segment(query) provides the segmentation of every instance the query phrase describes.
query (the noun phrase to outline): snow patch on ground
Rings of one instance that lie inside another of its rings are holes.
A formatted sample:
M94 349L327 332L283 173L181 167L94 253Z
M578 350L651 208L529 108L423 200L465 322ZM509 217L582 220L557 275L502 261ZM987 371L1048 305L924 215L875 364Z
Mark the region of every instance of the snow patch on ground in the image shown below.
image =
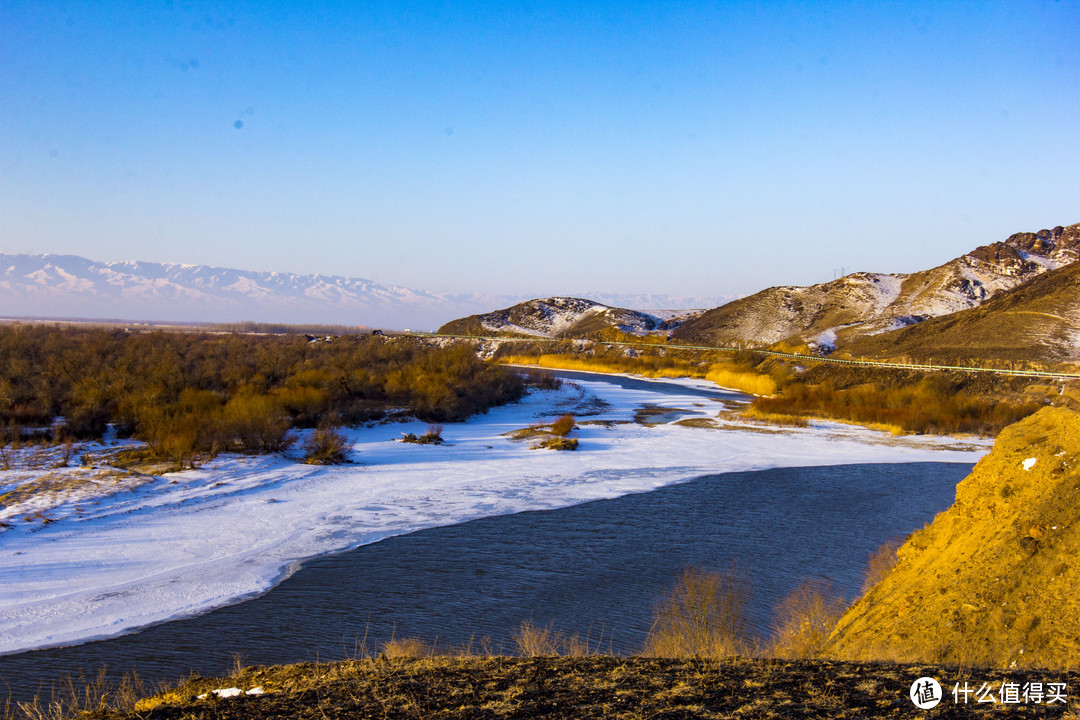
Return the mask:
M789 466L931 461L972 463L988 451L989 442L927 437L900 438L838 423L815 423L810 428L780 429L716 417L725 405L709 397L620 388L604 381L567 382L560 390L533 393L521 402L443 429L444 446L399 443L402 432L423 433L423 423L378 425L345 431L352 445L354 465L330 467L306 466L284 456L223 456L197 469L134 482L74 484L36 505L48 519L11 515L0 533L0 654L113 636L149 624L199 613L264 592L296 569L300 561L428 527L452 524L479 517L563 506L644 491L708 474ZM578 415L580 448L576 453L536 450L506 434L568 412ZM643 404L671 408L663 424L644 426L630 421ZM19 484L68 469L20 470ZM711 419L712 429L677 424L683 418ZM654 381L669 386L703 386L704 380ZM0 485L12 486L12 471L0 472Z
M1058 259L1043 256L1038 254L1032 253L1022 250L1018 250L1018 253L1022 259L1038 264L1047 270L1053 270L1064 266L1066 263Z
M867 275L874 284L877 296L877 301L875 313L880 313L888 306L897 300L901 293L904 276L895 274L874 273Z
M836 347L837 335L835 328L830 328L817 335L810 343L823 353L828 354L834 351Z

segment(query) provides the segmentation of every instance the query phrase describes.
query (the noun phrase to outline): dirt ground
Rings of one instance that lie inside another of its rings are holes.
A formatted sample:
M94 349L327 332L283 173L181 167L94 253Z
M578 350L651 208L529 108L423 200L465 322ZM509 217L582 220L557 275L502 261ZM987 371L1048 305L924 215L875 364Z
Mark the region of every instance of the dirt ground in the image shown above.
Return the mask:
M516 718L649 719L700 718L1065 718L1075 720L1069 693L1080 687L1080 673L967 669L930 666L818 661L660 659L601 656L577 658L450 657L389 659L383 657L348 662L245 669L233 677L217 679L197 678L122 713L93 713L96 717L154 719L177 718L252 719L284 718L475 719ZM942 701L934 709L919 710L908 695L913 682L926 675L940 682ZM259 687L264 694L217 698L211 690L235 687L244 692ZM1041 702L1035 703L1035 688L1042 689ZM1051 695L1064 696L1065 702L1051 701ZM965 682L970 693L963 703Z

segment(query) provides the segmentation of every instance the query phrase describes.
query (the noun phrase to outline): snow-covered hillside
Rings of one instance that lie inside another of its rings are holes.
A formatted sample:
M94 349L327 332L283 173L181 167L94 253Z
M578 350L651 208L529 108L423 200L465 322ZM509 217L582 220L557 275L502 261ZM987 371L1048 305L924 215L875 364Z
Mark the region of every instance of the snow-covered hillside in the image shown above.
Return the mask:
M786 340L816 346L821 352L830 352L835 346L861 337L903 328L929 318L942 316L977 306L1003 292L1019 286L1048 271L1073 263L1080 253L1080 224L1032 233L1016 233L1002 242L989 244L931 269L908 274L854 273L830 282L806 287L785 286L770 288L714 309L673 331L677 340L726 345L744 343L759 345Z
M669 330L687 318L696 315L699 311L659 311L652 313L611 306L591 300L573 297L551 297L531 300L503 309L458 319L443 326L439 331L450 334L485 335L504 334L532 336L548 338L586 336L610 329L633 335L644 335L652 332Z

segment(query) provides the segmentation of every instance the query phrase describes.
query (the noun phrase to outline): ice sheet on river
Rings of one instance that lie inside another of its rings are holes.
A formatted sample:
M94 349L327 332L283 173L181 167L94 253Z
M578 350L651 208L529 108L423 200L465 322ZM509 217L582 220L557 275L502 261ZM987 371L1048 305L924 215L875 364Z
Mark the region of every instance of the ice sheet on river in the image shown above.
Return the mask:
M353 444L353 465L332 467L307 466L285 457L222 456L198 469L147 480L110 495L92 483L66 495L52 495L43 513L33 519L34 500L0 509L8 526L0 534L0 653L65 644L118 634L144 625L205 611L267 590L307 558L348 549L393 535L485 516L556 507L643 491L707 474L791 466L928 461L973 463L989 449L986 441L959 442L945 438L903 438L830 422L781 432L723 421L714 430L672 423L685 416L711 417L724 408L715 400L689 394L669 394L621 388L599 380L565 384L561 390L534 393L521 402L443 429L444 446L399 443L402 432L423 433L422 423L381 425L345 431ZM565 412L574 412L581 421L617 421L580 426L578 452L539 451L503 435ZM648 426L626 421L644 404L679 410L651 416ZM11 484L10 472L2 472L0 489ZM676 386L692 387L693 381L673 381Z

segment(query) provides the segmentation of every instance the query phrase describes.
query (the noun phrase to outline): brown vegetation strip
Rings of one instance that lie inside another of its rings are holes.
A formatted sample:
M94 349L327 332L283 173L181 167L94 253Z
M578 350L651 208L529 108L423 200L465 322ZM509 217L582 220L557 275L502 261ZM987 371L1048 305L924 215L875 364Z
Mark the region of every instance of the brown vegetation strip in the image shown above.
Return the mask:
M658 659L603 656L574 658L442 657L411 659L369 659L338 663L248 669L228 679L196 679L164 696L165 704L140 703L143 710L97 717L155 719L178 718L250 719L283 718L452 718L459 720L502 718L912 718L1061 717L1067 707L1060 704L974 704L955 704L952 699L953 682L988 683L996 688L1003 682L1067 682L1070 689L1080 687L1080 674L1060 672L1049 678L1035 671L962 670L928 666L817 661ZM923 675L939 678L946 698L931 712L916 709L907 695L913 681ZM195 696L213 689L235 686L245 690L261 685L267 695L198 700Z

